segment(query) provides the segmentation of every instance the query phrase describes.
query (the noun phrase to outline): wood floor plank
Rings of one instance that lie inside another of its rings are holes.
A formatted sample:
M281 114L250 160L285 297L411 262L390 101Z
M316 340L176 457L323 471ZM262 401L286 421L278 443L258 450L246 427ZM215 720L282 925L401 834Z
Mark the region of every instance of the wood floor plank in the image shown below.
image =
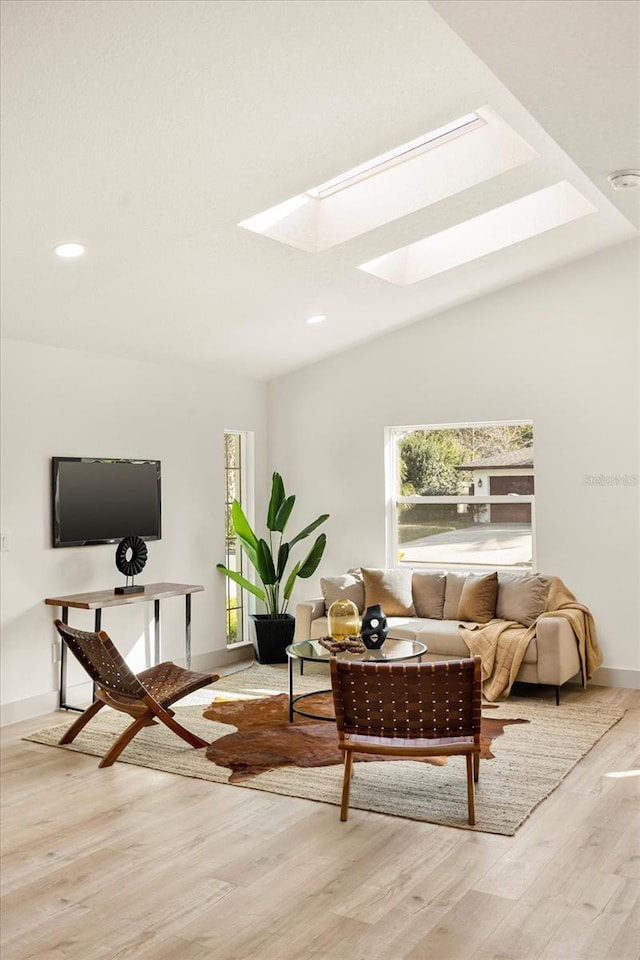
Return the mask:
M113 955L109 960L209 960L209 954L204 946L181 938L172 936L159 943L155 943L150 946L141 941Z
M569 912L540 956L540 960L589 960L603 960L610 952L626 920L638 902L638 882L621 877L600 874L598 879Z
M513 903L512 907L472 955L472 960L537 960L548 944L554 934L566 917L570 908L559 899L543 898L532 904L521 900ZM572 960L569 956L564 960Z
M470 956L498 926L512 908L512 902L506 899L470 890L443 915L436 926L407 954L406 960L457 960L461 956Z

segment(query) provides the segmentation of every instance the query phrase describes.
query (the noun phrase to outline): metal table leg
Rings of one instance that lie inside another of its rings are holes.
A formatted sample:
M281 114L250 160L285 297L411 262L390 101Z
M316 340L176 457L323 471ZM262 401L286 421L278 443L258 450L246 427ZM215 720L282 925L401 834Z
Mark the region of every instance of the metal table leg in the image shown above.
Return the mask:
M160 661L160 653L161 649L160 636L160 601L157 599L154 600L154 665L157 665Z
M185 594L185 647L186 665L187 669L191 669L191 594Z
M65 642L61 639L60 673L59 708L71 711L82 713L86 708L72 705L66 702L67 688L67 647ZM96 608L95 613L94 627L95 632L99 632L101 625L101 608ZM68 612L69 608L62 606L62 612L61 619L64 624L68 624ZM96 688L95 683L92 683L92 700L95 700L96 694Z
M289 722L292 723L293 721L293 657L289 656L288 659L288 671L289 693Z

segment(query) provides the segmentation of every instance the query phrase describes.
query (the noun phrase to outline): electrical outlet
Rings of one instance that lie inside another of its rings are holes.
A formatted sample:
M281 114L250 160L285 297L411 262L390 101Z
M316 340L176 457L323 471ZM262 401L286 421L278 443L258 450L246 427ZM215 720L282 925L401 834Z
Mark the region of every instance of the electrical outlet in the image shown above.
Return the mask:
M52 642L51 646L52 660L54 664L59 662L61 658L60 644L56 642Z

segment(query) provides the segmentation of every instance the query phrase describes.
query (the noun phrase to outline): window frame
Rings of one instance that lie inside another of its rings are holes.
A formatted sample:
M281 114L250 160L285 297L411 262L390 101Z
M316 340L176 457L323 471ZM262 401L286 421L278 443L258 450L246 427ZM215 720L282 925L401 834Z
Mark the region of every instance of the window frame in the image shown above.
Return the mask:
M227 650L252 645L249 630L249 618L254 609L253 596L229 579L225 577L225 642ZM254 434L250 431L233 428L224 428L223 433L224 442L229 435L239 439L240 465L238 470L240 493L239 501L250 524L254 526L255 502L254 457ZM222 444L224 457L223 470L223 479L225 516L224 521L225 565L229 566L230 555L227 546L227 477L228 467L226 455L226 445ZM237 609L240 614L239 624L242 640L230 640L228 630L230 609ZM245 568L244 563L246 559L239 546L237 555L240 559L240 571L245 578L253 582L255 575L251 566ZM232 608L230 602L231 588L237 590L237 601Z
M385 477L385 551L386 565L391 568L442 569L454 571L471 569L480 573L494 570L531 572L537 569L536 550L536 527L535 494L484 495L434 496L403 496L396 493L396 484L399 473L399 441L412 432L419 431L510 426L534 426L532 419L432 424L398 425L385 427L384 446ZM400 545L398 541L397 505L406 503L491 505L496 504L513 504L514 502L531 504L531 562L519 564L482 563L447 561L404 561L399 559ZM535 480L535 462L533 475Z

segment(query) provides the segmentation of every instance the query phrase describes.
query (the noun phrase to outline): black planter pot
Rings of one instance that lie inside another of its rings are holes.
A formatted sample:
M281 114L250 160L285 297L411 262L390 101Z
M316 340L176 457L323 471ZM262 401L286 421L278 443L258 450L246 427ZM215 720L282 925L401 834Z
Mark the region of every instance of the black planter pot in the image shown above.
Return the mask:
M287 646L293 643L295 624L295 618L289 614L285 614L277 618L273 618L266 614L250 614L255 626L255 641L254 645L258 661L262 664L279 663L287 663L287 657L285 651Z

